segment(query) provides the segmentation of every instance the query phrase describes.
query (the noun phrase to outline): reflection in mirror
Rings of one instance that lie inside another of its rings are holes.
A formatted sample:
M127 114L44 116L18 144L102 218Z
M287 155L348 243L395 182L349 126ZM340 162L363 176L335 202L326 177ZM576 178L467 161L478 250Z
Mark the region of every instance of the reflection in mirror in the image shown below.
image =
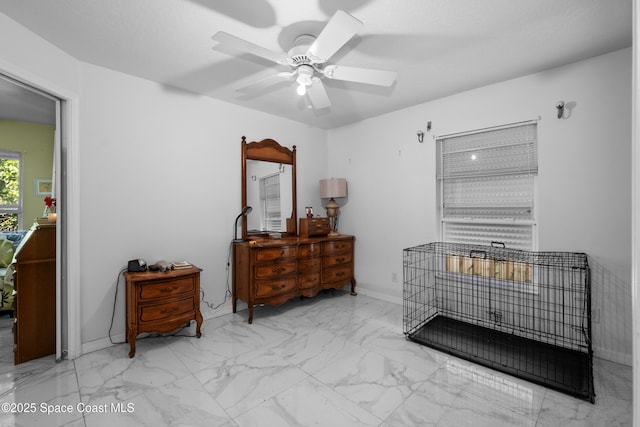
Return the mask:
M297 236L296 159L296 148L294 144L291 149L280 145L277 141L269 138L260 141L246 142L246 137L242 136L242 208L253 205L253 214L244 217L242 224L242 239L287 236Z
M254 207L252 214L246 217L248 234L253 234L271 232L286 232L286 219L292 216L292 165L247 159L246 179L247 205Z

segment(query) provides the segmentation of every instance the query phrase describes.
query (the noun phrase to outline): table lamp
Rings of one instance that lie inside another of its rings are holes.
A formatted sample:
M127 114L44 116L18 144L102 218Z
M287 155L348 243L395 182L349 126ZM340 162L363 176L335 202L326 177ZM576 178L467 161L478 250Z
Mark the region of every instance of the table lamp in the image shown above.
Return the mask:
M320 198L330 198L326 206L327 215L329 219L331 231L330 234L338 234L337 230L339 210L339 206L335 199L336 198L347 197L347 182L345 178L331 178L329 179L324 179L320 180Z

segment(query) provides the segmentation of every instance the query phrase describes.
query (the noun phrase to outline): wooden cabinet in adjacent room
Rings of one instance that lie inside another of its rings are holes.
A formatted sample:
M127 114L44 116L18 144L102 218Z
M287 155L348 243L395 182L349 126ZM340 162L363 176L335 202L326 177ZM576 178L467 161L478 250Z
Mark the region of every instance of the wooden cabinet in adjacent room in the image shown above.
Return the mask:
M14 278L14 288L16 292L14 300L15 320L13 328L14 336L14 363L17 364L49 355L54 354L56 350L56 230L55 223L35 225L27 234L16 251L13 267L15 271Z
M287 237L279 239L259 239L234 243L234 249L232 310L236 312L237 299L248 303L249 315L248 322L252 324L254 306L264 304L277 305L297 296L314 297L321 289L339 289L351 283L351 294L356 295L355 288L356 282L354 276L354 237L349 235L333 234L319 237Z

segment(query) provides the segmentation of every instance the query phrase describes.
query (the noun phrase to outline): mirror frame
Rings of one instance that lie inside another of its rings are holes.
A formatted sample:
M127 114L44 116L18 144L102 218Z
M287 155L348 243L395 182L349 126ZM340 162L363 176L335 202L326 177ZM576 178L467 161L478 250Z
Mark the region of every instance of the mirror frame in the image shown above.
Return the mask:
M247 160L257 160L276 163L288 164L292 166L292 212L291 217L286 220L286 232L282 232L282 236L297 236L297 204L296 181L296 146L294 145L291 149L281 146L277 141L268 138L260 141L246 142L246 137L242 135L242 151L241 168L242 177L241 181L242 185L242 196L241 205L243 210L247 205ZM242 226L242 239L246 241L248 237L246 220L243 217Z

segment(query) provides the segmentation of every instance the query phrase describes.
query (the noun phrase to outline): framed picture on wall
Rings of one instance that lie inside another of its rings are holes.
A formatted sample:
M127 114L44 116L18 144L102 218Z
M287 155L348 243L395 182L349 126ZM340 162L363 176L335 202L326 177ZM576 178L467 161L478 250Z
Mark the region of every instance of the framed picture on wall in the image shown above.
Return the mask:
M51 196L52 194L52 180L50 179L35 179L35 194L38 196Z

